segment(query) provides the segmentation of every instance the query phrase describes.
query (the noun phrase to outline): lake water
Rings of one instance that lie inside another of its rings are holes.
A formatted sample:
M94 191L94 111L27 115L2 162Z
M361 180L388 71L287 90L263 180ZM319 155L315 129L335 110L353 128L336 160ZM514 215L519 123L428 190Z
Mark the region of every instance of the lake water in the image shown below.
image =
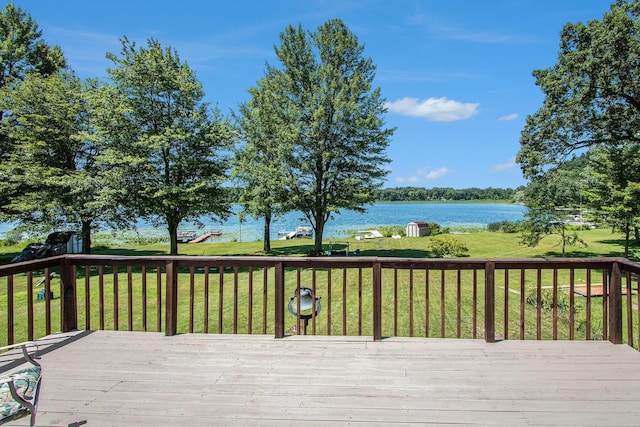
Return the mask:
M350 211L346 211L334 216L326 225L324 239L347 237L357 230L374 229L383 226L399 225L405 227L409 222L420 221L433 222L456 229L487 227L487 224L502 221L516 221L522 219L527 208L521 205L509 204L462 203L410 203L395 202L391 203L377 203L369 206L366 213L361 214ZM254 241L262 239L263 229L263 221L248 217L241 224L237 213L240 207L236 206L234 215L222 223L203 219L205 226L202 231L214 229L222 230L222 236L209 238L208 242L241 241ZM300 213L294 212L273 221L271 228L271 238L275 240L281 230L293 231L297 226L309 224ZM139 222L138 233L145 236L154 237L166 236L166 229L154 229L144 222ZM199 230L193 224L182 224L180 230ZM8 224L0 224L0 233L8 231L12 227Z

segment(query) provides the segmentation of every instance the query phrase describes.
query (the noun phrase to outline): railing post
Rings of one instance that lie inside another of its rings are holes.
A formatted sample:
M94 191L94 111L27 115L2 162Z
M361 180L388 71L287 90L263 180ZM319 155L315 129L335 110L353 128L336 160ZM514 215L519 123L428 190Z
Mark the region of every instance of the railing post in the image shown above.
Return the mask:
M177 321L178 315L177 311L178 277L175 261L167 261L166 266L166 289L165 296L166 294L165 313L165 336L172 336L177 334Z
M275 265L275 288L274 293L275 297L274 306L275 338L284 338L284 332L285 328L284 323L284 309L285 305L284 300L285 299L284 286L285 281L284 274L284 268L282 262L277 262Z
M620 267L617 262L613 262L610 272L609 281L608 311L609 319L609 341L614 344L622 344L622 280Z
M485 341L488 343L495 343L495 262L487 262L485 265L485 284L484 288L485 298L484 310L485 320Z
M382 271L380 262L376 261L373 265L373 340L382 340Z
M73 267L65 256L60 263L60 273L62 292L60 303L61 305L61 328L62 332L68 332L77 329L77 305L75 288L76 282L73 272Z

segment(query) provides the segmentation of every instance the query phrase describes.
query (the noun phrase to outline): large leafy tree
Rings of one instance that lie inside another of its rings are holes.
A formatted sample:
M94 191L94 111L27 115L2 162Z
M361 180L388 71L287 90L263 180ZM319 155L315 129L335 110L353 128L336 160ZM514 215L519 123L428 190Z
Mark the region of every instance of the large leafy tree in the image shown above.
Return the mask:
M268 79L261 79L256 88L250 88L251 100L241 105L239 123L245 143L237 151L233 161L233 177L241 181L243 190L240 199L246 213L256 218L264 219L263 250L267 253L271 252L270 237L271 221L279 215L287 212L289 205L285 187L286 168L282 160L288 145L280 143L283 130L277 123L278 106L274 101L273 93L268 86Z
M550 174L572 154L604 148L608 158L632 150L640 141L640 0L617 0L601 20L593 20L586 23L568 23L562 30L558 62L551 68L533 71L537 82L545 96L543 106L528 118L520 139L521 149L517 157L525 176L535 182ZM629 177L629 171L621 174L612 170L602 170L602 165L618 169L621 165L601 160L599 167L590 168L590 186L594 189L587 200L595 207L609 209L607 217L625 225L613 227L628 233L630 206L640 203L633 185L629 186L618 179L614 182L613 175ZM598 179L605 180L599 186L594 185ZM553 182L550 176L544 182ZM617 220L626 217L621 223Z
M602 214L602 219L616 231L622 232L625 238L624 256L628 256L631 231L635 231L636 239L640 238L638 231L640 224L640 145L628 143L620 147L598 147L591 150L588 178L588 189L585 193L591 206Z
M278 129L277 136L282 156L279 160L285 168L283 179L287 200L294 210L301 211L314 229L316 253L321 251L324 227L332 214L344 210L365 211L364 205L375 201L375 191L380 187L387 172L385 168L389 160L386 156L386 149L394 129L385 128L382 116L385 110L379 88L373 88L375 67L371 59L363 56L364 47L340 19L328 20L313 33L290 25L280 36L280 45L274 48L281 67L267 66L265 78L271 94L271 103L276 107L272 118Z
M112 183L111 191L112 201L127 207L153 224L166 226L169 233L171 254L177 254L177 229L182 221L197 221L201 216L225 217L231 209L221 184L225 180L229 162L228 153L234 138L233 128L203 101L204 94L201 84L187 64L181 61L176 51L170 48L163 48L156 39L148 39L146 47L138 47L124 37L120 55L108 54L115 67L108 69L111 84L103 87L96 99L96 124L105 149L102 159Z
M636 144L640 139L640 0L619 0L612 4L610 11L600 20L593 20L586 23L568 23L562 30L558 62L551 68L534 71L533 76L545 95L544 104L537 112L528 117L521 138L521 149L517 157L526 178L532 178L544 174L547 170L562 162L572 153L578 150L599 145L617 146L628 143Z
M40 75L45 76L53 74L66 65L62 52L58 46L49 46L45 41L41 39L42 33L38 25L28 12L16 6L12 3L8 3L0 13L0 89L10 89L23 80L28 72L35 72ZM3 114L0 110L0 120Z
M30 73L42 76L50 76L66 66L62 52L58 46L50 46L41 38L42 33L34 19L24 10L9 2L0 13L0 158L0 162L7 163L14 149L15 141L9 134L10 121L6 114L12 107L10 101L11 91L17 88L26 77ZM0 214L4 213L6 204L16 195L20 194L21 188L17 188L14 183L9 183L8 176L0 176Z
M586 245L579 234L567 224L568 212L577 211L582 207L582 195L586 187L586 177L585 170L588 164L588 156L583 155L565 162L541 176L536 177L524 190L525 201L528 209L521 234L521 243L531 247L537 246L544 237L556 235L563 255L566 251L566 247L578 244Z
M80 227L83 240L83 252L90 253L91 241L91 229L95 220L104 216L104 210L96 202L98 193L102 187L95 159L100 149L90 139L89 109L82 82L70 72L61 72L46 77L30 72L21 84L9 92L6 100L11 106L8 116L11 137L16 143L8 158L0 166L0 173L3 177L5 185L16 190L4 209L5 218L16 220L31 230L43 232L58 228L71 228Z

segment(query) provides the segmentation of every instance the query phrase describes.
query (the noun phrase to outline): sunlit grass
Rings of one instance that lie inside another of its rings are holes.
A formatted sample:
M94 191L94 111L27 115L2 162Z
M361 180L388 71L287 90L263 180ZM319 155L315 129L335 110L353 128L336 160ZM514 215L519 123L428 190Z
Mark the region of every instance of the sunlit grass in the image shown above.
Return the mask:
M383 335L446 337L482 337L484 321L484 271L477 271L475 278L475 329L473 312L474 278L472 271L462 271L460 281L460 319L458 323L458 278L456 272L431 271L428 278L424 270L399 270L394 278L394 270L384 270L383 275ZM273 301L274 271L255 269L251 276L247 270L240 269L235 282L233 270L224 270L222 285L219 272L212 270L208 277L208 312L205 316L205 275L202 268L194 270L194 299L191 303L190 271L179 272L178 332L274 333ZM91 268L87 285L83 268L77 274L78 328L163 331L165 322L162 302L158 312L157 291L164 298L164 272L158 289L156 269L148 268L146 274L146 298L143 298L143 277L138 267L132 271L131 284L126 270L119 270L117 276L109 268L105 268L102 289L105 310L100 314L100 286L96 268ZM318 268L315 272L316 293L321 296L322 309L315 322L316 333L337 335L373 335L371 310L372 302L371 271L367 269L331 269L331 290L328 285L329 272ZM483 232L453 235L469 248L469 258L520 258L561 256L560 248L554 236L547 237L536 249L520 246L518 234ZM496 337L518 339L521 332L520 303L537 294L535 272L526 272L524 294L519 284L519 271L509 272L509 292L504 290L504 272L496 272ZM348 246L351 255L414 258L430 257L430 238L417 238L325 241L325 249ZM557 312L556 335L558 339L568 339L572 333L577 340L587 338L586 322L587 298L574 296L573 324L565 304L569 297L566 290L570 282L569 272L560 270L557 281L558 297L564 302ZM588 247L569 247L566 256L581 257L621 256L623 247L620 237L605 230L587 230L582 233ZM201 256L255 255L264 256L262 242L181 244L179 254ZM14 297L15 341L26 340L27 304L26 277L17 274L14 278ZM96 247L93 253L101 255L167 255L169 245L157 244L132 245ZM304 256L314 247L311 240L272 241L273 256ZM591 323L589 333L591 339L602 337L602 298L591 298ZM524 335L526 339L536 339L536 302L524 301ZM35 337L45 335L44 301L34 301ZM52 330L59 330L59 281L56 277L51 283L56 298L52 301ZM544 309L541 318L543 339L553 339L553 310ZM285 296L292 295L296 287L298 271L292 269L285 274ZM0 342L7 342L7 312L0 313ZM312 286L314 270L300 269L302 286ZM4 311L8 306L6 286L0 286L0 306ZM21 246L1 248L5 259L20 251ZM554 282L550 272L544 272L542 283L546 290ZM574 284L585 284L585 271L576 271ZM602 283L601 272L593 272L592 283ZM285 313L286 329L295 324L295 320ZM504 302L505 293L509 301L505 328ZM89 293L89 315L85 306L87 288ZM146 302L147 318L143 319L142 302ZM637 320L633 332L637 338ZM309 332L315 327L310 321Z

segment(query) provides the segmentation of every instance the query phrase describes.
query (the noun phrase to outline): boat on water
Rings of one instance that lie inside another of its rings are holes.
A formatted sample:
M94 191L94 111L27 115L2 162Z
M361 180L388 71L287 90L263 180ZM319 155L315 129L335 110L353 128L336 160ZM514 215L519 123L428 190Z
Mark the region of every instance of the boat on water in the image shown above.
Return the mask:
M310 226L298 226L295 231L290 231L282 230L278 232L279 238L281 240L285 240L301 238L312 238L313 228Z

